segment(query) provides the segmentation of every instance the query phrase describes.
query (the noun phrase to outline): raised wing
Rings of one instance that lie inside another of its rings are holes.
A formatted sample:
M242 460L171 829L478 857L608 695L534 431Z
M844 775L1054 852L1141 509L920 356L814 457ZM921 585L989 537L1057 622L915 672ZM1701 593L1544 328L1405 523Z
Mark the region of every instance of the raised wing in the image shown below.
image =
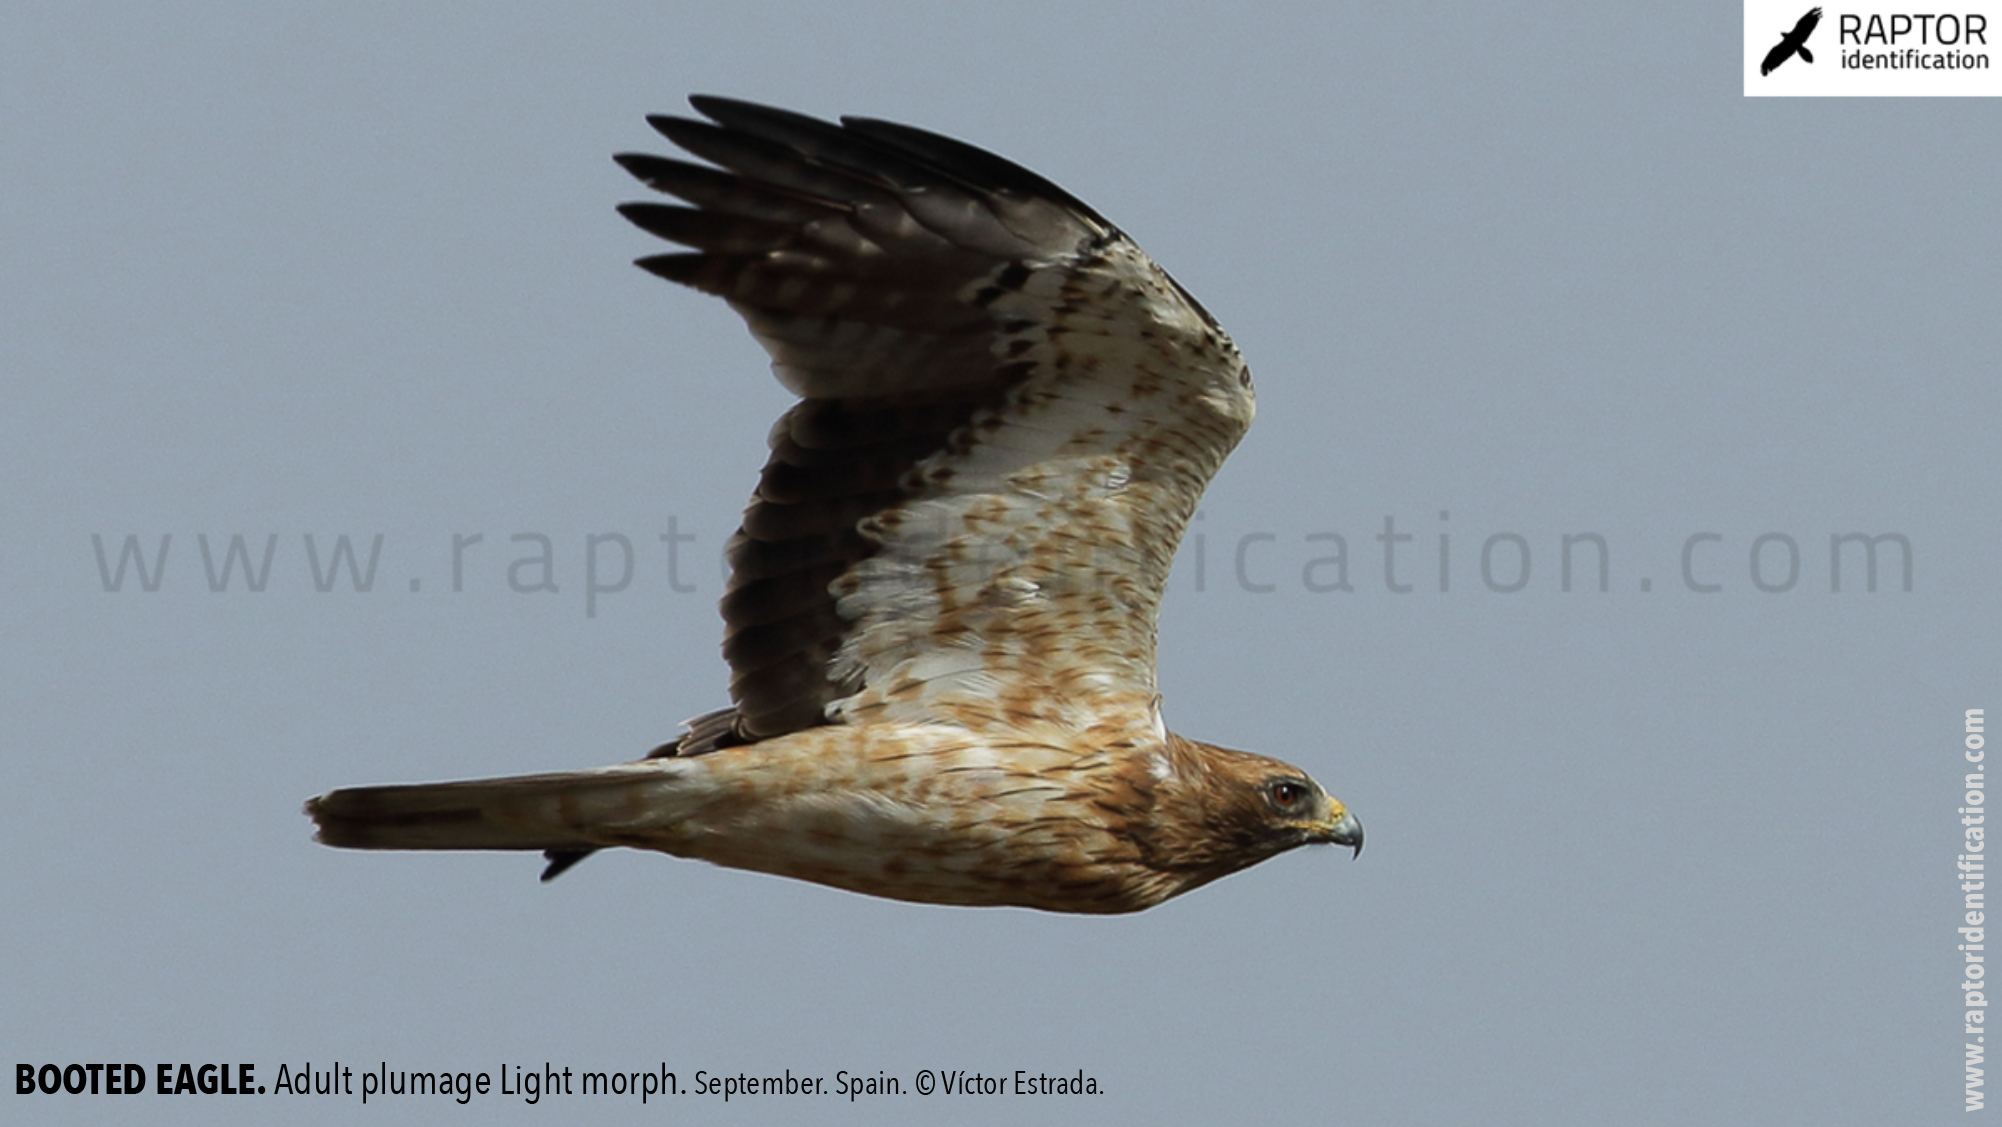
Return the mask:
M1201 492L1254 415L1249 372L1229 339L1195 300L1095 211L1039 176L972 146L906 126L849 117L839 125L732 100L698 96L690 101L708 120L649 118L669 140L718 167L630 153L616 159L640 180L693 206L629 203L620 210L638 226L693 250L639 260L652 273L728 299L772 357L777 377L802 399L771 430L769 460L729 551L733 573L723 603L736 739L760 739L823 723L905 719L987 726L1152 724L1156 615L1173 554ZM705 746L731 741L710 730Z

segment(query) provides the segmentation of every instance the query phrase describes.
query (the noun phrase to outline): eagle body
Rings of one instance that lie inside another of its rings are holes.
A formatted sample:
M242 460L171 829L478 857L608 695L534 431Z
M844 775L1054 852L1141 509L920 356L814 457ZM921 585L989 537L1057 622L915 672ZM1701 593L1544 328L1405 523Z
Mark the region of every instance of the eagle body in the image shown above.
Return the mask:
M1254 418L1250 371L1215 319L1122 233L1063 189L990 153L908 126L851 117L838 125L744 102L696 97L703 119L649 118L661 134L714 167L637 153L616 158L637 179L683 202L626 204L620 211L640 228L689 249L639 260L648 272L723 298L742 316L797 402L771 429L767 462L728 554L732 572L722 603L732 706L694 719L685 735L636 763L555 775L336 790L307 802L322 842L357 849L541 849L551 878L599 847L630 846L902 900L1093 913L1136 911L1304 843L1361 844L1361 825L1303 772L1280 761L1179 738L1162 726L1153 655L1160 602L1176 547L1206 485Z
M1305 778L1277 761L1150 732L1098 732L1093 752L1079 756L1074 732L1000 744L948 723L812 730L690 758L664 757L593 771L405 787L355 788L318 801L322 841L360 848L431 848L407 830L479 826L487 838L469 847L571 851L623 845L900 900L1102 914L1141 910L1307 840L1330 812L1305 796L1298 814L1300 841L1260 833L1272 800L1268 780ZM442 848L465 848L449 829Z

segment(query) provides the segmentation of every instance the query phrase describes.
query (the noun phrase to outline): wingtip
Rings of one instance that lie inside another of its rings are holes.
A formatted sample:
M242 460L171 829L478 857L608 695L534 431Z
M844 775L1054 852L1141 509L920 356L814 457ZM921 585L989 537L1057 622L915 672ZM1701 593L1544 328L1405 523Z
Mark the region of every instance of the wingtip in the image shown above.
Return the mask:
M634 260L634 265L651 274L669 281L686 285L696 285L704 264L710 256L697 252L678 252L641 257Z
M731 97L703 94L690 94L689 104L705 117L727 128L754 128L759 123L773 123L788 126L805 126L825 129L830 127L828 123L803 113L761 103Z
M703 126L708 124L669 114L649 114L644 118L648 125L658 133L672 141L675 140L675 130L688 126Z
M714 119L714 114L710 112L712 107L725 107L738 101L726 96L696 92L689 94L687 98L688 105L699 113Z
M547 863L539 878L540 883L549 883L596 851L591 849L577 850L563 850L551 849L543 851Z

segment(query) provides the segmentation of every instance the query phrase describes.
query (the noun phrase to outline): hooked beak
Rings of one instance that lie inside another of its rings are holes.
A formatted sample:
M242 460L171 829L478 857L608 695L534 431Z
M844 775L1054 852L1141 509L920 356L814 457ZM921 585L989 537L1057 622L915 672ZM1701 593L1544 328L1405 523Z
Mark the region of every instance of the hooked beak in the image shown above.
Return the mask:
M1340 816L1329 823L1324 830L1322 840L1329 843L1352 847L1352 857L1359 857L1364 841L1364 832L1361 822L1344 809L1337 806L1341 811Z

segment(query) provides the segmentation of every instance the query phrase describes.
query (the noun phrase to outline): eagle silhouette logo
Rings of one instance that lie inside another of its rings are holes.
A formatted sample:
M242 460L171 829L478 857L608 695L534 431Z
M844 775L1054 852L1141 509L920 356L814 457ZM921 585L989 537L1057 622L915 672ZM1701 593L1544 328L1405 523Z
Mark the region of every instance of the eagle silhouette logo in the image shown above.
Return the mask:
M1767 53L1762 62L1760 72L1762 76L1768 75L1797 53L1804 62L1813 63L1813 56L1806 46L1806 42L1818 25L1822 14L1821 7L1814 7L1802 16L1791 31L1784 34L1780 42Z

